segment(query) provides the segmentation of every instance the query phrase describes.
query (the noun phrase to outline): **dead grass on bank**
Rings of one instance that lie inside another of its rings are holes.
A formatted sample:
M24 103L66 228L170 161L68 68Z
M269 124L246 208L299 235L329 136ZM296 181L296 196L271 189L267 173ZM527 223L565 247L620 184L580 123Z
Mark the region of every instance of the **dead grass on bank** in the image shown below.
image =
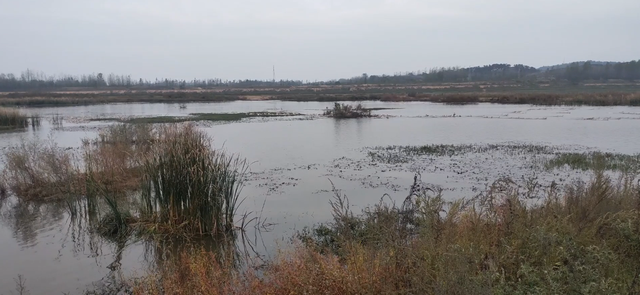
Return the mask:
M381 202L356 215L349 210L347 198L337 192L334 202L334 220L302 233L299 237L304 246L297 246L283 252L263 270L234 270L217 262L216 257L200 253L184 255L177 266L166 268L135 283L134 294L573 294L637 294L640 289L640 188L630 177L612 180L599 171L589 183L574 183L562 194L550 187L544 198L534 204L517 196L526 195L506 182L497 183L476 199L465 201L445 202L439 192L414 186L411 196L400 206Z
M629 93L621 92L581 93L515 93L459 93L437 94L420 94L408 96L396 95L386 95L382 96L381 101L424 101L440 103L453 104L494 103L501 104L524 104L553 106L558 105L576 105L599 106L640 106L640 93L636 92Z

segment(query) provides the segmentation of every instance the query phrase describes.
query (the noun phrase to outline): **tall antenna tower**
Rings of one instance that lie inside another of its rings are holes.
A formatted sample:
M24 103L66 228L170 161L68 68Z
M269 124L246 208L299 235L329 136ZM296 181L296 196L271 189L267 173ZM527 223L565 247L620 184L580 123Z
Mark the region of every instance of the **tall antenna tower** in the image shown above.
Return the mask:
M273 67L273 78L272 82L275 83L276 79L275 68L275 64Z

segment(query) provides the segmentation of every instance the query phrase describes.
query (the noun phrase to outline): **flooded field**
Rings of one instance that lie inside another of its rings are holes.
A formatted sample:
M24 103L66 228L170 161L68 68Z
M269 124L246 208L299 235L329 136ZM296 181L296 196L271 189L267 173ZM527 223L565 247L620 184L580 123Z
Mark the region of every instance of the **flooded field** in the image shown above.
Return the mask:
M483 104L461 106L414 102L400 103L364 102L364 107L377 109L373 118L340 120L322 117L322 112L334 104L318 102L238 101L225 103L199 104L121 104L52 108L22 109L28 115L38 115L43 119L40 127L23 131L0 133L0 151L2 155L25 139L54 140L62 149L77 150L82 144L82 139L95 137L100 129L111 124L110 120L165 116L183 117L195 113L288 112L295 116L244 119L240 121L211 122L201 121L196 124L214 138L214 146L247 159L250 164L247 182L243 190L241 212L251 212L273 226L257 234L254 245L256 252L269 258L278 247L285 247L297 230L331 219L330 204L332 185L347 195L356 209L375 203L386 193L396 202L402 202L417 174L422 182L442 188L446 199L470 198L483 191L490 184L506 177L513 180L512 185L543 191L546 187L590 178L590 172L561 165L550 166L548 161L563 153L606 152L633 156L640 153L640 137L635 135L640 124L640 110L632 107L544 107ZM72 222L64 204L30 204L8 197L0 205L0 294L10 294L15 288L15 279L21 274L32 294L77 294L111 276L141 274L154 259L146 242L113 243L84 233L83 225Z

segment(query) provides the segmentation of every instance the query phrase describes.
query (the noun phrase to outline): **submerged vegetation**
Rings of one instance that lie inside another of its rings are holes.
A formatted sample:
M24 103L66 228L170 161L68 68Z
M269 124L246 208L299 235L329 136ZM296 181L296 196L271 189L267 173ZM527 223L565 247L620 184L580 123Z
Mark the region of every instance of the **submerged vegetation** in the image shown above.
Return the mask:
M371 110L364 107L360 104L354 106L346 104L336 102L332 110L327 108L324 112L325 116L331 117L339 119L346 118L356 118L371 117Z
M416 157L428 156L435 157L451 157L469 154L486 154L490 152L498 152L503 155L539 155L544 156L542 163L545 169L561 168L566 166L572 170L581 170L586 171L599 169L629 173L640 173L640 154L633 155L605 152L572 152L564 151L557 147L527 144L508 144L434 144L419 146L391 146L370 148L367 152L371 160L384 163L394 164L414 161Z
M559 154L548 162L546 166L551 169L565 166L565 165L572 169L587 170L602 169L635 173L640 173L640 154L634 155L629 155L614 153L589 152L587 153L565 153Z

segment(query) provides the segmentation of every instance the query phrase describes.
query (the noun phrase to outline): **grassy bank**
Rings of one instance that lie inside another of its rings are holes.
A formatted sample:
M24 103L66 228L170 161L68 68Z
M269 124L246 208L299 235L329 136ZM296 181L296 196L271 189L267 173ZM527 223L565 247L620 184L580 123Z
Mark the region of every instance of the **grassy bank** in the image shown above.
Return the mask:
M475 199L446 202L440 192L414 184L407 199L399 205L381 201L358 214L351 211L346 197L337 192L333 201L333 221L302 232L298 236L297 246L283 251L261 271L233 269L212 255L204 253L184 253L177 263L132 282L133 294L186 294L198 289L197 294L589 294L637 294L640 289L640 187L626 178L615 182L597 170L588 184L573 183L562 196L553 189L534 205L518 198L518 194L497 183Z

